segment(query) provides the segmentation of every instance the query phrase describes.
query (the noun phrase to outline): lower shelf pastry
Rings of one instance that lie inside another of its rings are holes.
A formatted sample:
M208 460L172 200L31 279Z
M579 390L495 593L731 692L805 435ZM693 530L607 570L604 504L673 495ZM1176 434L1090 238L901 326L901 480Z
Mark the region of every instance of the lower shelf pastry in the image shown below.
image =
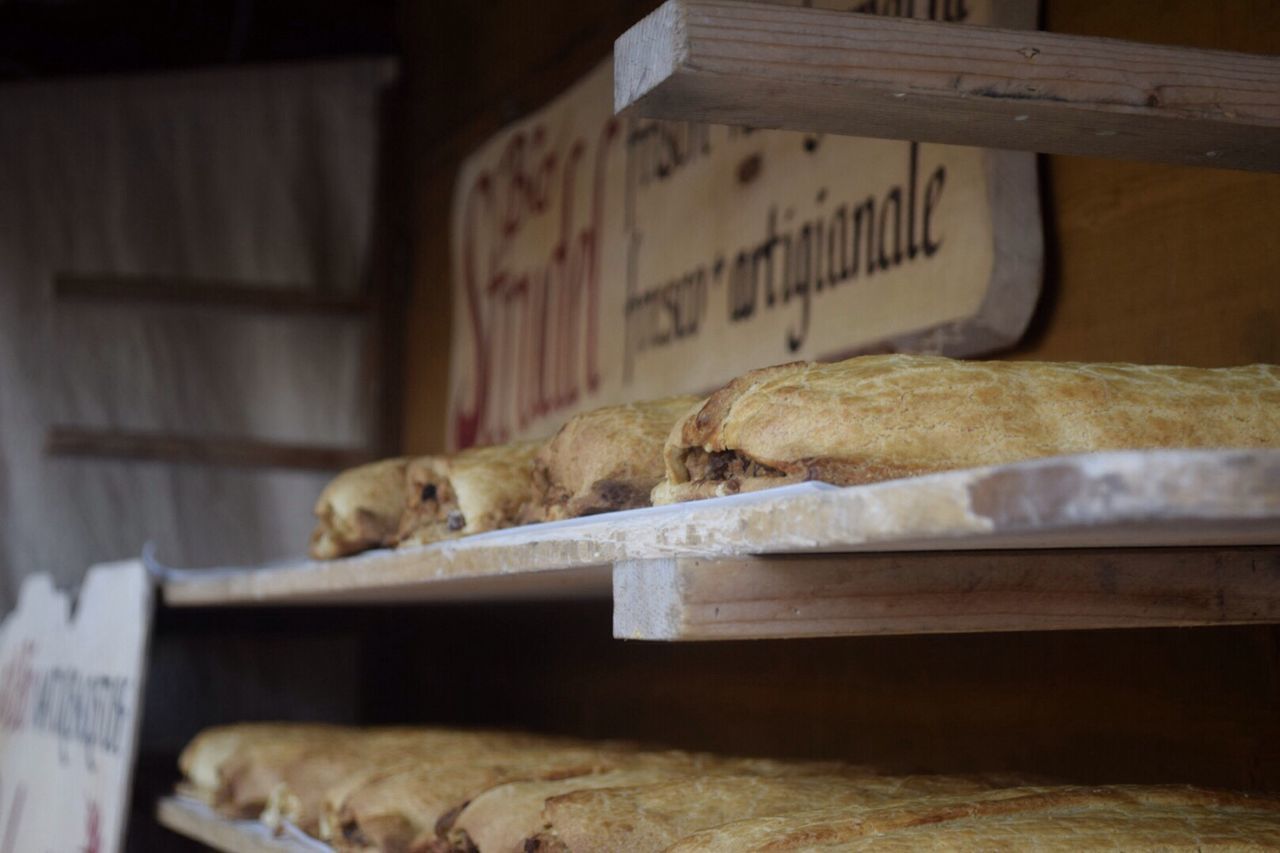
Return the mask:
M542 853L576 853L613 850L664 851L687 835L748 817L776 815L818 807L830 809L863 809L884 803L960 793L974 797L991 788L978 780L940 776L901 777L874 775L864 769L814 775L730 776L703 775L638 786L576 791L547 799L542 812L546 828L526 842L524 850Z
M1259 850L1280 848L1280 797L1216 791L1180 786L1034 786L1019 778L883 775L852 765L743 759L505 732L399 728L369 729L278 724L251 724L210 729L193 740L179 762L186 779L179 790L201 798L229 817L258 816L275 827L286 821L341 851L584 853L588 851L657 851L916 850L1124 849L1129 850Z
M970 797L927 798L869 809L827 808L732 822L689 836L668 848L671 853L726 853L733 851L869 850L884 853L921 850L1014 851L1033 849L1040 851L1115 850L1135 851L1268 850L1280 849L1280 797L1252 796L1180 786L1104 786L1090 787L1013 788Z

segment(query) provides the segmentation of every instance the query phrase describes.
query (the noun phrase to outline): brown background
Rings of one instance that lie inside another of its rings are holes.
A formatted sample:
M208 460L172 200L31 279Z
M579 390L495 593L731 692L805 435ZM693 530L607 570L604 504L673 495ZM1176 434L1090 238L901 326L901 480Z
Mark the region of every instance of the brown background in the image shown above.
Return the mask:
M178 679L154 678L146 716L153 788L139 791L140 814L171 779L171 753L201 725L240 718L319 716L341 721L490 723L597 736L641 737L675 745L762 754L849 758L900 770L1018 770L1078 781L1170 781L1280 790L1280 630L1268 628L1115 631L669 645L611 641L608 602L338 610L162 612L156 653L181 662ZM1048 248L1045 296L1017 357L1221 365L1257 361L1280 362L1280 177L1051 156L1041 159ZM403 445L411 453L443 447L449 315L448 213L453 171L470 146L556 93L602 57L618 33L654 5L640 0L542 0L538 3L437 0L401 6L407 111L397 186L412 210L413 280L405 321ZM1053 31L1260 52L1280 52L1280 5L1270 0L1128 0L1048 0L1043 21ZM246 659L211 666L194 677L192 661L226 658L227 652ZM177 719L163 710L177 704L200 710ZM311 657L327 666L298 665Z

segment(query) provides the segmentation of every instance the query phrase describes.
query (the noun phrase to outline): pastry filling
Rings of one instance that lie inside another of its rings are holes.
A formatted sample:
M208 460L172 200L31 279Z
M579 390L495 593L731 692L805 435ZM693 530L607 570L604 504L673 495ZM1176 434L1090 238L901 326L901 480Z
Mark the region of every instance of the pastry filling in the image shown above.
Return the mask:
M788 476L784 471L758 462L733 450L708 452L700 448L690 448L685 457L685 465L689 474L690 481L695 483L740 482L747 479L768 478L784 478Z
M466 525L466 519L458 505L456 496L448 480L426 482L420 485L414 484L414 496L406 510L401 531L402 539L424 528L442 526L450 532L460 532Z

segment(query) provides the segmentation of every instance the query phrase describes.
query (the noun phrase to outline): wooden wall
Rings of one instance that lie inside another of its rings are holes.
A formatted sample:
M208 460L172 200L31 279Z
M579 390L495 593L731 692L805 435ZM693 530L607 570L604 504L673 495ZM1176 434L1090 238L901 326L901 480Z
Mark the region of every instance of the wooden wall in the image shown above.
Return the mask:
M370 719L479 721L599 735L644 737L681 745L790 755L841 756L901 769L1018 769L1085 781L1182 781L1280 789L1280 632L1270 628L1034 634L657 646L608 640L608 605L589 604L417 609L391 620L369 643ZM1055 157L1042 159L1049 256L1044 301L1016 357L1219 364L1280 360L1280 177ZM416 453L442 447L448 344L447 216L453 168L470 145L555 92L605 53L613 36L651 5L643 0L467 3L440 0L407 15L405 29L415 159L417 273L407 323L405 450ZM1265 0L1207 3L1200 0L1047 0L1045 18L1049 30L1241 50L1280 52L1280 4Z
M1050 359L1112 360L1216 366L1254 362L1280 362L1280 176L1065 157L1043 157L1048 260L1045 298L1029 339L1017 350L1020 356ZM1120 4L1090 0L1048 0L1045 12L1045 28L1060 32L1264 53L1280 53L1280 5L1270 0L1233 0L1229 4L1190 0L1130 0Z

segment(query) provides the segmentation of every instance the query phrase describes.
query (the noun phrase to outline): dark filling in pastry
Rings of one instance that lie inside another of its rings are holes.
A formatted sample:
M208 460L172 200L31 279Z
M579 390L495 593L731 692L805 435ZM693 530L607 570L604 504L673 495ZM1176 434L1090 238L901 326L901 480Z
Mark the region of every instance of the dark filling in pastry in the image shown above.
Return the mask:
M368 846L369 840L357 823L346 823L342 828L344 839L350 843L359 846Z
M732 450L713 452L709 453L701 448L690 448L685 458L685 463L691 482L711 482L738 481L751 478L787 477L786 473L778 469L759 463Z
M609 479L594 481L584 493L576 495L561 484L552 482L549 472L543 466L535 466L534 475L535 499L522 510L521 523L529 523L562 517L578 517L649 506L651 491L656 482L638 484L630 481Z
M451 532L458 532L466 527L466 518L457 505L456 497L448 480L437 482L427 482L419 486L412 484L411 495L416 497L407 508L400 526L400 537L402 541L410 539L416 533L431 527L441 527Z

